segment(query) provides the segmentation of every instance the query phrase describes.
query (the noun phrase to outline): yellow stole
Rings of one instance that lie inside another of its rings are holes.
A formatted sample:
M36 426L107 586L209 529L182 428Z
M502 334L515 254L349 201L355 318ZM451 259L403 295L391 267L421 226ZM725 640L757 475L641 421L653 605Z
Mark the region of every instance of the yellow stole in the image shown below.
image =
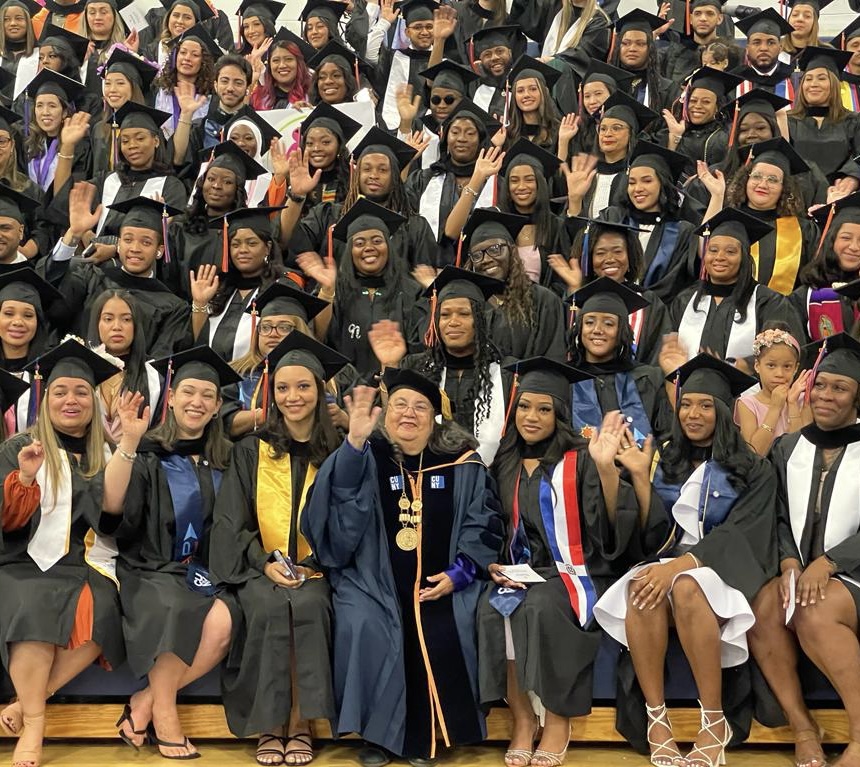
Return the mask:
M272 458L270 446L260 439L258 453L257 486L256 495L257 515L263 547L268 553L278 549L284 554L288 554L292 523L293 493L290 455L278 459ZM304 480L296 521L297 526L306 501L307 495L318 470L309 464ZM297 548L296 565L311 554L310 545L298 529L296 534Z
M802 255L802 235L799 222L795 216L779 217L775 222L776 230L775 261L772 274L767 285L771 289L783 295L788 295L793 291ZM755 264L755 274L757 279L759 263L759 243L754 243L751 247L751 255Z

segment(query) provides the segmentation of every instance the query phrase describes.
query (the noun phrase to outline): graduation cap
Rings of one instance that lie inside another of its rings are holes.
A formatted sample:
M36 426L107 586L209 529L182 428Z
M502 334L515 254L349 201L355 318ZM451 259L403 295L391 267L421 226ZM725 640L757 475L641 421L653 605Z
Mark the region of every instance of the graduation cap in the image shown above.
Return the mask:
M36 378L47 378L47 385L61 377L82 379L94 387L107 380L121 371L120 368L90 349L77 337L69 337L59 345L30 363L24 368Z
M418 21L432 21L434 12L441 5L435 0L400 0L396 5L400 10L407 25L411 24Z
M584 85L594 82L600 82L606 85L610 92L614 92L618 88L620 84L625 84L631 82L636 76L629 72L595 58L591 58L589 64L582 81Z
M100 70L99 75L103 79L109 74L118 73L123 75L140 87L143 92L147 92L150 88L153 81L159 72L158 67L137 54L120 47L114 47L104 65Z
M726 106L727 111L737 111L739 119L751 113L769 116L775 118L777 112L791 105L792 101L760 88L755 88L735 99Z
M817 352L817 357L812 369L810 387L818 373L824 372L849 377L860 382L860 343L847 333L843 332L825 338L804 347L804 351Z
M697 228L694 233L704 237L723 236L730 236L737 240L748 250L751 245L773 231L773 226L756 217L735 208L724 208Z
M30 387L29 383L23 380L17 376L0 368L0 408L4 412L16 402Z
M278 315L293 315L299 317L308 323L321 312L331 304L298 288L290 280L278 280L267 287L255 300L252 307L245 308L246 314L255 312L262 318Z
M508 75L508 83L513 84L522 79L533 78L543 82L550 92L561 76L560 71L538 60L527 55L521 55L514 63Z
M667 381L675 384L678 399L682 394L702 394L709 395L728 405L745 391L757 384L757 380L725 362L709 354L701 353L665 377Z
M735 26L740 29L747 38L758 33L778 37L792 33L794 29L781 15L772 8L767 8L754 14L735 21Z
M25 217L27 213L31 213L38 209L41 204L41 202L15 190L5 184L0 183L0 217L11 218L22 224L25 223Z
M179 215L182 211L162 201L158 201L148 197L140 196L123 201L114 203L108 206L110 210L125 214L120 226L124 227L128 226L149 229L160 233L165 236L167 220L171 217Z
M636 8L617 20L614 25L619 38L627 31L640 31L646 33L650 38L652 33L666 24L666 20L659 17L640 8Z
M860 36L860 16L858 16L831 40L831 44L845 50L848 41L856 37Z
M228 236L243 228L248 228L258 233L266 234L267 237L272 238L272 227L271 214L282 211L282 207L262 207L236 209L211 221L209 226L218 226L225 227ZM227 237L225 237L225 251L227 248ZM221 271L227 271L226 265Z
M43 314L43 307L47 307L54 301L62 298L62 294L49 283L40 277L32 267L24 265L20 268L0 272L0 303L9 300L22 302L33 306L39 314Z
M33 99L40 95L50 94L54 95L66 104L73 103L84 91L84 86L80 82L48 69L41 69L27 86L26 91L28 96Z
M22 120L22 116L0 104L0 129L12 133L12 126L16 123Z
M310 129L316 127L327 129L339 139L341 146L345 145L361 128L361 124L353 119L337 108L321 101L305 119L300 126L300 133L303 139Z
M687 80L690 89L703 89L708 90L715 94L718 100L724 101L728 98L729 94L742 84L744 78L710 67L704 66L692 73Z
M468 298L482 305L494 295L502 294L507 287L503 281L492 278L467 270L452 266L446 265L437 276L433 283L424 290L423 295L432 298L435 293L437 300L437 305L450 298Z
M509 370L517 376L516 393L546 394L567 405L570 401L572 384L595 378L591 374L554 359L542 356L519 360L505 365L504 369Z
M519 138L506 153L502 174L506 176L510 168L522 165L528 165L539 171L549 181L557 172L561 164L561 160L556 155L549 152L526 138Z
M626 238L630 234L638 235L642 230L637 227L618 221L609 221L602 218L592 218L580 216L573 216L569 220L578 222L585 227L582 239L580 262L583 275L587 277L591 275L589 245L593 236L602 234L604 230L609 230L620 234ZM595 227L601 231L595 232Z
M634 136L659 117L657 113L619 89L604 102L602 119L607 117L620 120L629 126Z
M476 73L468 68L448 59L444 59L440 63L419 72L420 76L432 82L432 87L440 87L449 89L465 95L467 91L467 84L480 79Z
M199 22L192 27L184 31L179 35L168 41L167 45L170 50L177 50L182 43L190 40L196 42L216 60L223 55L223 51L213 39L203 24Z
M399 389L408 389L416 391L426 397L430 402L435 412L442 415L444 419L450 420L451 416L450 405L446 394L434 383L414 370L401 368L385 368L382 381L386 388L389 398Z
M142 128L148 130L154 134L160 134L160 127L171 118L170 113L159 110L144 104L128 101L114 114L114 123L122 129L127 128Z
M743 162L751 164L763 162L779 167L782 171L785 179L792 175L809 172L809 167L790 143L785 140L781 135L773 139L739 148L739 156Z
M267 61L271 50L278 42L291 43L298 49L302 57L306 62L315 56L316 50L308 42L285 27L281 27L274 36L272 45L264 54L263 59Z
M202 380L213 384L219 388L241 382L242 377L208 345L202 345L155 360L151 362L152 367L165 378L165 390L175 387L183 380L190 379Z
M502 25L498 26L487 26L475 32L470 39L470 47L474 49L475 56L478 57L486 50L497 47L505 47L511 49L513 61L519 58L525 53L528 42L526 37L519 25Z
M12 7L17 6L23 8L28 14L32 18L43 10L44 10L44 6L34 0L9 0L4 3L4 7Z
M215 15L206 0L161 0L162 5L167 9L168 16L176 5L182 5L191 9L197 21L204 21L214 17Z
M45 23L36 46L49 46L60 49L68 60L69 54L73 55L78 65L82 65L89 43L89 39L74 33L50 23Z
M363 197L359 197L357 201L341 216L333 230L333 237L343 242L349 242L357 232L373 229L381 231L389 238L407 219L403 216Z
M463 239L471 244L473 242L479 242L489 239L504 239L515 243L518 235L522 228L529 223L529 217L502 212L496 208L476 208L470 215L463 229Z
M357 81L359 71L369 75L373 72L373 67L367 62L336 39L332 39L307 62L310 68L317 71L325 63L334 63L346 71L354 73Z
M93 3L104 3L110 6L114 11L122 10L131 4L134 0L86 0L85 7Z
M350 360L335 350L321 343L315 339L297 330L293 330L267 355L268 367L274 371L287 366L300 366L308 368L319 379L324 382L334 377Z
M831 229L836 230L844 223L860 224L860 192L855 192L832 203L820 206L809 214L817 223L821 232L819 239L818 254L828 233Z
M322 18L330 22L331 24L336 25L345 11L347 6L346 2L337 2L334 0L308 0L301 13L299 18L306 22L311 18L316 17Z
M230 133L232 128L237 122L244 121L251 123L260 134L261 140L261 144L258 148L258 155L264 155L269 151L270 145L272 140L281 138L282 134L276 129L255 110L244 104L226 123L223 135L229 139ZM249 178L254 178L257 176L249 176Z
M631 314L650 305L650 302L639 293L618 282L606 277L600 277L576 291L573 297L573 304L579 308L580 316L590 312L602 312L615 315L625 320Z
M697 8L711 6L717 8L719 12L722 12L723 0L688 0L688 4L691 11Z
M225 141L211 148L202 150L200 155L203 160L211 159L209 167L224 168L233 172L236 176L238 186L244 186L246 181L254 179L266 172L265 168L243 150L233 141Z
M286 7L286 3L280 2L273 0L242 0L235 14L244 19L255 17L265 18L271 21L274 26L276 20Z
M630 168L645 167L651 168L662 173L674 183L677 183L688 161L686 156L660 145L643 140L636 143L631 157Z
M834 0L789 0L789 6L792 10L795 6L804 5L811 7L815 11L816 16L820 15L820 11L829 5Z
M385 154L392 162L392 172L396 168L402 170L416 156L416 150L404 142L373 125L353 150L352 155L357 163L365 155L378 153Z
M488 113L477 105L469 98L463 97L460 101L451 111L443 123L443 127L447 137L447 131L455 119L467 118L472 120L475 124L482 137L488 135L493 125L498 124Z
M803 73L814 69L825 68L832 72L839 78L852 56L851 52L828 47L808 46L803 52L799 58L797 66Z

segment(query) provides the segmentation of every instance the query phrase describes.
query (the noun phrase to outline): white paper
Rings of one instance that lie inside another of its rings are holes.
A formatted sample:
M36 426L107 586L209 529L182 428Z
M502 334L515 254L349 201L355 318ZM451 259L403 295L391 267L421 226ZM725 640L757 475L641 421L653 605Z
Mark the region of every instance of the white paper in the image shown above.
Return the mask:
M546 579L540 575L527 564L520 564L518 565L509 565L501 567L501 573L508 579L521 583L538 583L545 582Z
M149 27L145 15L147 7L138 0L136 0L129 5L119 11L120 15L129 29L135 29L140 32Z
M795 570L792 570L790 574L789 589L789 602L786 611L785 624L788 625L793 617L795 611L796 587Z

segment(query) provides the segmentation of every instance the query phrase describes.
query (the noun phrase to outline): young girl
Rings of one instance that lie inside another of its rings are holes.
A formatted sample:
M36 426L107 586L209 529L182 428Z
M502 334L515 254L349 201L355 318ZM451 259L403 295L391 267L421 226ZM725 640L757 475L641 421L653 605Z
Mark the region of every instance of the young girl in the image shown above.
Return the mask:
M774 440L783 434L797 431L812 421L811 412L801 401L810 372L806 370L799 372L800 346L785 324L772 321L753 341L753 350L755 361L754 368L760 379L761 390L755 393L747 393L740 397L736 404L734 420L738 425L745 441L761 456L766 456Z

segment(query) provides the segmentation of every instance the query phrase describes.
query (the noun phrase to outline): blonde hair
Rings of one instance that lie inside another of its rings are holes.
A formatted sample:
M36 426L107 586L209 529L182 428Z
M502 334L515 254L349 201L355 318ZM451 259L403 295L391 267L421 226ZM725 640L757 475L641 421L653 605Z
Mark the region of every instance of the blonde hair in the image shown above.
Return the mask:
M576 48L580 43L588 25L593 18L598 13L603 16L607 24L611 23L609 17L600 7L596 0L586 0L581 12L578 29L567 48ZM563 0L558 41L560 45L563 37L573 24L574 18L574 8L572 0ZM557 50L552 54L558 54Z
M827 74L830 85L830 94L826 106L828 111L825 120L835 123L840 122L852 114L843 104L841 98L841 82L830 69L826 69ZM807 73L802 75L798 85L794 104L787 115L802 119L806 117L809 105L806 100L803 90L803 80Z
M46 469L48 480L55 489L60 486L62 479L62 466L60 442L49 415L47 402L50 389L49 383L40 404L36 420L28 432L33 439L41 442L44 452ZM92 395L93 403L93 414L88 430L86 445L85 468L79 466L78 471L85 478L92 478L104 469L106 465L104 446L106 442L102 421L101 399L96 389L87 383Z
M813 12L813 23L805 46L820 46L819 34L820 29L818 12ZM781 51L791 54L797 54L801 50L793 43L790 32L781 38ZM812 5L807 2L799 2L798 5Z
M122 20L117 10L111 6L114 22L106 43L98 53L98 63L103 64L115 44L124 42L126 38ZM91 31L87 22L86 9L82 15L82 36L92 39L91 35ZM92 2L101 2L108 4L107 0L92 0Z
M22 53L23 56L31 56L35 47L35 34L31 17L27 9L16 2L12 7L16 7L24 11L27 28L25 39L25 46ZM4 56L7 52L7 42L5 36L5 11L11 6L7 4L3 4L2 9L3 13L0 16L0 51Z

